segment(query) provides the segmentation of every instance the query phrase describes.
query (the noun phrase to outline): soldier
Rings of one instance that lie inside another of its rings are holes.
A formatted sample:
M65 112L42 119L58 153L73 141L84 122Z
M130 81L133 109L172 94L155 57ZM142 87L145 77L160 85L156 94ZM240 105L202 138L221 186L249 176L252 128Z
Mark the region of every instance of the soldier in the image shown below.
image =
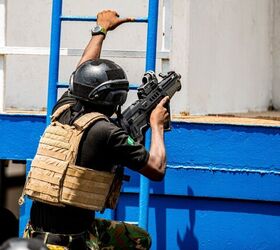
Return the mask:
M164 106L169 97L164 98L153 111L150 116L151 134L151 146L148 152L143 145L133 140L123 129L117 126L110 118L126 100L129 84L125 73L121 67L112 61L99 58L103 42L109 30L113 30L121 24L132 21L130 18L121 19L115 11L101 11L97 16L97 25L92 31L92 37L81 58L76 69L71 76L69 90L64 93L54 108L51 125L47 128L40 141L37 153L32 163L31 170L26 182L24 193L33 199L30 220L25 231L24 237L42 239L50 249L149 249L151 245L151 239L148 233L137 226L125 223L94 218L94 212L108 208L114 208L119 194L122 177L122 172L116 166L125 166L153 180L158 181L162 180L165 174L166 160L165 148L163 136L164 132L164 123L168 118L169 114Z

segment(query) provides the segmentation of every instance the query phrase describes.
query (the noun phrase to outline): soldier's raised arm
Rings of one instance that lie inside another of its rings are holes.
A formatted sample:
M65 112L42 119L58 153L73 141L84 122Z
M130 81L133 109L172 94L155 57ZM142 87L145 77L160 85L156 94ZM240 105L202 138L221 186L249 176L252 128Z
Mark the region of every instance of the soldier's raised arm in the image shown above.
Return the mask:
M96 25L92 30L92 37L89 42L85 49L81 58L77 66L77 67L84 62L90 60L95 60L99 58L100 58L101 51L103 42L106 36L108 31L114 30L116 28L120 25L124 23L133 21L133 18L120 18L118 13L115 11L109 10L105 10L97 14L97 20Z

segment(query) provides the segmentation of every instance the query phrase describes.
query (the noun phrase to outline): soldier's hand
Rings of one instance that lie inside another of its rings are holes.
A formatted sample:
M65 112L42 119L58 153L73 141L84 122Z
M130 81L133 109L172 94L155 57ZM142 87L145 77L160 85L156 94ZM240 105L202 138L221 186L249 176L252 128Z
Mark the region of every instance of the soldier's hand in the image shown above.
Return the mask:
M169 118L169 114L167 108L164 106L169 102L170 98L167 96L165 96L152 112L150 118L150 123L151 127L155 126L159 126L163 127L165 122L167 122Z
M135 19L131 18L119 18L119 14L115 11L109 10L105 10L103 11L98 13L97 16L97 24L106 29L107 31L112 30L113 30L120 25L127 22L131 22Z

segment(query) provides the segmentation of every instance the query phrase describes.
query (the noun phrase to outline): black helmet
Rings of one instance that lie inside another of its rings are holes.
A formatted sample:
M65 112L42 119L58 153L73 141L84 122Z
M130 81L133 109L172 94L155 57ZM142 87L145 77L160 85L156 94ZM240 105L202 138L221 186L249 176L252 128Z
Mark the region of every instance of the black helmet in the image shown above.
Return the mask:
M112 61L103 59L98 59L96 60L90 60L85 62L78 67L75 72L71 75L70 82L69 86L70 94L79 99L93 104L102 105L116 106L121 105L125 102L127 97L127 93L129 89L129 83L125 73L121 67Z
M37 239L33 239L17 238L12 238L2 243L4 244L0 246L0 250L48 250L47 246L41 240Z

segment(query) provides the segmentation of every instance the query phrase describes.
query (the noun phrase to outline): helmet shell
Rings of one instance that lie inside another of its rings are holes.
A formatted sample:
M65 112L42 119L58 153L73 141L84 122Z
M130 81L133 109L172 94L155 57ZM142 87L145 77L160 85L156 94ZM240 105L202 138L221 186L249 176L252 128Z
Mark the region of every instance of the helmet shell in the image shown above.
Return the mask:
M90 60L85 62L78 67L71 77L69 86L70 94L77 98L90 103L101 105L115 105L113 106L122 105L126 101L129 84L125 73L123 69L118 65L112 61L104 59L100 59L96 60Z

